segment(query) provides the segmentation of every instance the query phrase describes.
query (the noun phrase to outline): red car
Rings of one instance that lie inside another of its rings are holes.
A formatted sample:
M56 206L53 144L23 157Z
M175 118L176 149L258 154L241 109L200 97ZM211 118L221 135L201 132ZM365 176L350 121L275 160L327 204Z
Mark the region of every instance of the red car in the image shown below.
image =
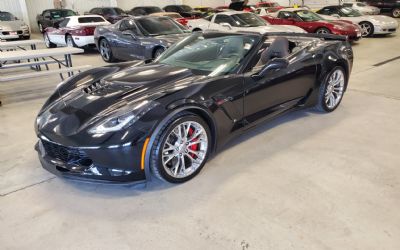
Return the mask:
M248 12L255 12L255 6L253 5L248 5L244 7L243 10L243 11ZM215 8L215 9L217 13L220 12L224 11L225 10L229 10L229 5L224 5L226 6L219 6Z
M284 7L280 5L276 2L260 2L256 4L256 7L259 8L272 8L278 10L283 9Z
M359 40L361 37L361 31L358 25L356 25L348 21L340 20L330 21L332 20L326 20L317 14L306 9L298 8L289 8L287 9L283 9L275 13L261 17L270 23L274 25L292 25L297 26L305 30L310 33L314 33L333 34L347 36L349 40Z
M59 46L82 47L93 45L95 45L94 38L94 32L97 26L102 26L111 24L101 16L95 15L85 15L81 16L74 16L66 17L62 22L56 23L54 28L50 27L46 28L44 34L45 45L49 48L53 48Z

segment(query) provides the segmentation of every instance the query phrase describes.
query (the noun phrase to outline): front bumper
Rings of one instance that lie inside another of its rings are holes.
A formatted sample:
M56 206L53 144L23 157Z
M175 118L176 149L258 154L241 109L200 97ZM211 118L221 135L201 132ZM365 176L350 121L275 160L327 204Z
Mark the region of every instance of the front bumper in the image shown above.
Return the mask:
M350 41L356 41L362 38L362 35L361 30L357 29L356 31L347 32L347 31L338 30L333 32L334 34L338 35L347 36Z
M16 31L0 30L0 40L5 40L20 39L25 37L29 37L30 35L30 34L29 30L20 30Z
M398 28L398 24L396 23L397 24L386 25L378 26L374 26L374 34L389 34L394 33L396 32Z
M42 138L38 142L35 147L38 152L40 161L43 167L50 172L58 176L63 177L81 180L108 183L128 183L146 181L145 171L140 166L140 150L142 145L132 145L113 148L80 148L66 147Z

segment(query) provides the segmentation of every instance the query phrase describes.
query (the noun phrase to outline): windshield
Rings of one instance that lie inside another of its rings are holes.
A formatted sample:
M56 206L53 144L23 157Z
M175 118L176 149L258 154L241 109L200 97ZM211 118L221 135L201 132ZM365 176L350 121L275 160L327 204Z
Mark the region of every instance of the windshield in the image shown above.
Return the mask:
M266 23L263 19L252 13L243 13L239 14L236 14L232 15L232 17L237 25L234 26L247 27L252 27L265 26L266 24Z
M186 5L181 5L180 8L185 12L192 12L193 10L190 6Z
M343 16L350 17L358 17L363 15L358 11L348 7L344 7L340 9L340 10L343 15Z
M106 22L103 18L99 16L100 17L82 17L78 18L78 23L91 23Z
M178 13L174 13L170 12L172 13L166 13L162 15L165 16L173 18L182 18L182 16Z
M144 8L143 8L146 13L149 14L161 12L163 11L158 7L146 7Z
M174 45L157 59L159 63L178 67L191 69L194 74L201 75L215 76L230 73L244 58L252 48L256 42L257 37L249 35L234 35L215 37L206 37L201 33L195 33Z
M108 9L104 9L103 13L106 15L127 15L122 9L118 8L106 8Z
M54 19L56 19L70 16L74 16L77 14L74 11L70 10L54 10L50 12L51 17Z
M316 14L310 11L306 10L300 10L302 11L297 11L296 14L304 21L315 21L324 20L323 18Z
M181 25L180 25L168 17L152 17L150 18L143 18L137 19L137 23L140 29L145 36L156 36L160 35L179 34L191 32L187 30Z
M14 21L18 19L15 16L8 12L0 12L0 21Z
M365 7L368 5L364 3L357 3L357 6L360 7Z
M272 3L259 3L259 6L262 7L279 7L279 4L274 2L270 2Z

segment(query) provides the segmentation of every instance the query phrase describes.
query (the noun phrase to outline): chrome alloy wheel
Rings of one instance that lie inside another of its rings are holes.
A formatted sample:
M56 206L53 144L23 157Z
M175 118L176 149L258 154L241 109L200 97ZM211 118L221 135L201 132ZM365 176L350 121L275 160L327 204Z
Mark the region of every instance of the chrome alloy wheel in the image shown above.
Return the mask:
M67 36L66 41L68 47L74 47L74 42L72 36Z
M360 25L362 33L362 37L366 37L370 35L371 35L372 29L372 25L368 23L364 22L366 23L363 23Z
M324 28L321 28L317 30L316 33L319 34L329 34L329 31L328 30Z
M395 8L397 9L394 9L392 13L393 17L397 18L400 17L400 8Z
M326 89L325 94L325 101L326 105L329 109L333 109L339 104L344 92L345 78L343 71L339 69L336 69L331 75L329 78Z
M207 132L201 124L193 121L188 121L179 124L169 133L165 142L162 148L162 164L165 171L171 176L175 178L184 178L194 173L202 164L207 154L208 148L208 139Z
M100 52L105 61L109 61L110 59L110 50L111 52L110 46L106 40L104 39L102 39L100 43Z

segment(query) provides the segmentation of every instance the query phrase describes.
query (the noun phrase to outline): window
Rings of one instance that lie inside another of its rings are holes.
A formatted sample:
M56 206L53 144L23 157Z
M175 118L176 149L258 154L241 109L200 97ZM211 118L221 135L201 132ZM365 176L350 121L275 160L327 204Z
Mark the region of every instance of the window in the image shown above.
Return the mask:
M105 22L105 20L101 17L81 17L79 18L78 19L78 23L90 23Z
M138 26L143 34L147 36L167 35L172 34L180 34L188 32L191 32L187 30L182 28L182 26L178 25L175 21L168 17L152 17L150 18L140 18L136 20Z
M279 12L278 17L278 18L285 19L294 18L294 13L290 12L283 11Z
M230 17L234 20L234 25L232 26L247 27L255 27L264 26L267 24L266 23L263 19L256 15L252 13L243 13L239 14L235 14Z
M99 14L101 14L101 10L99 8L95 8L91 10L90 13L95 14L101 15Z
M119 28L120 31L124 31L128 30L133 31L136 35L137 33L137 27L134 21L135 20L129 19L131 20L123 20L120 25Z
M0 12L0 21L13 21L18 19L10 13L8 12Z
M59 28L63 28L66 27L70 20L70 18L65 18L64 20L59 23Z
M214 16L215 15L210 15L204 18L204 19L211 22L211 21Z
M174 6L166 6L165 9L166 12L178 12L178 8Z
M297 11L296 13L302 20L307 22L312 21L317 21L324 20L323 18L319 16L319 15L307 10L300 10L302 11Z
M215 23L219 24L223 23L227 23L233 26L236 26L235 23L231 17L227 15L217 15L215 19Z

